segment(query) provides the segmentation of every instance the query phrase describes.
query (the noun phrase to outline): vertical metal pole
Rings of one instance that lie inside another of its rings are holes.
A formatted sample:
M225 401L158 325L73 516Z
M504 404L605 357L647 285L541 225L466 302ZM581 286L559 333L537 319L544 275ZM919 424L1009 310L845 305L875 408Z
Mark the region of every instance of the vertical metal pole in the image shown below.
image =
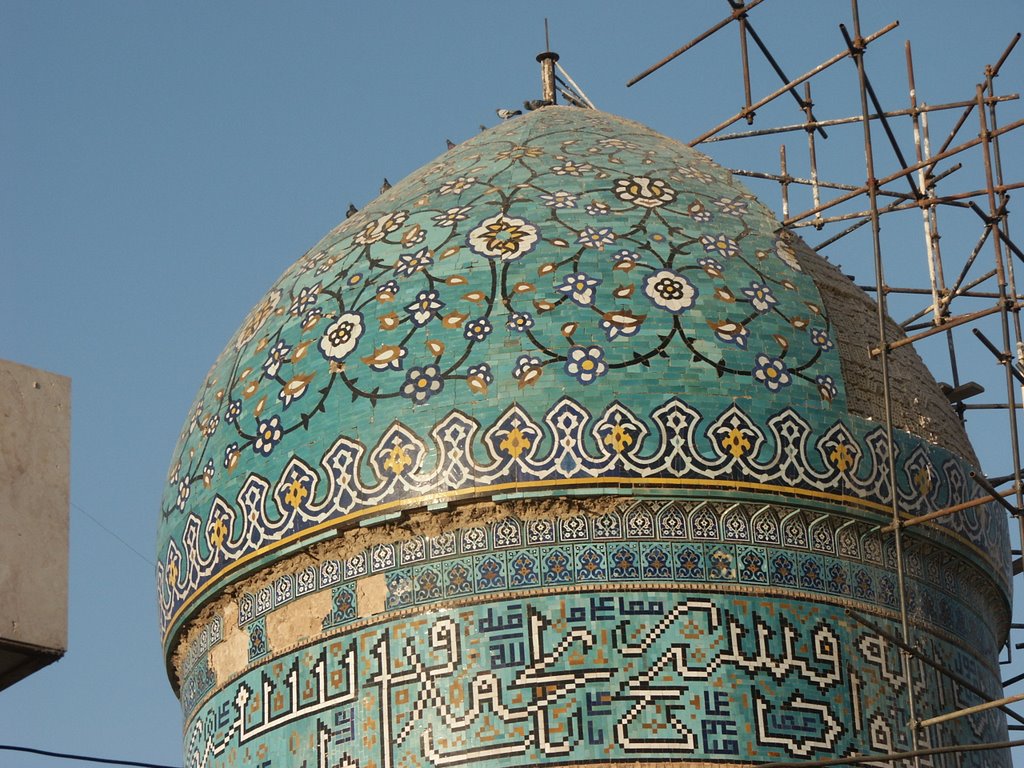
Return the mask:
M945 290L944 273L944 268L941 254L940 241L941 237L938 231L937 220L938 206L933 205L928 208L930 227L930 239L932 251L935 255L934 263L940 288ZM922 112L921 117L921 123L923 143L923 152L925 157L930 159L932 155L930 148L930 142L929 117L928 112ZM931 189L931 195L935 196L935 180L932 180ZM930 175L932 166L928 166L925 170L926 175Z
M1000 320L1003 339L1003 351L1010 353L1004 362L1014 480L1016 489L1016 506L1019 510L1024 502L1021 486L1020 453L1016 408L1016 394L1012 368L1014 356L1010 351L1011 339L1008 307L1012 304L1007 295L1007 285L1001 238L994 234L992 238L995 258L995 265L1000 301ZM979 84L976 88L977 109L979 116L981 144L985 169L990 222L990 226L998 227L996 201L993 186L993 172L990 154L991 146L991 138L987 123L983 87ZM1021 524L1020 516L1017 523Z
M786 147L784 144L780 146L780 167L782 179L781 181L782 209L783 219L788 218L789 214L789 196L788 198L789 180L786 151Z
M931 226L932 221L929 212L934 206L920 206L922 219L932 299L934 325L941 325L944 313L935 261L933 233ZM913 134L917 164L925 159L922 144L922 135L920 114L917 110L916 88L913 65L911 45L909 39L905 44L905 49L910 105L912 112ZM930 174L926 174L922 167L917 172L917 179L919 199L923 200L934 195Z
M927 209L929 241L934 260L937 281L944 294L945 300L942 310L942 318L948 318L953 312L951 304L954 297L946 289L944 278L944 268L937 221L938 215L938 205L933 205ZM952 330L945 333L953 387L960 387L961 380L959 373L957 353ZM931 159L929 119L928 112L921 112L922 149L924 158ZM966 406L963 402L957 402L955 409L962 423L965 419ZM922 169L926 176L930 176L933 165ZM934 181L929 191L931 197L935 195Z
M990 97L994 97L994 79L998 74L1003 63L1020 40L1021 34L1017 33L996 64L986 68L986 91ZM1015 312L1012 316L1014 335L1016 342L1016 360L1018 365L1024 365L1024 344L1021 337L1021 327L1019 313ZM991 142L994 153L996 180L1001 186L1003 181L999 139L997 134ZM1018 296L1013 258L1007 257L1008 287L1015 302ZM1018 500L1017 509L1021 508L1019 491L1021 482L1020 463L1017 453L1013 453L1014 459L1014 480L1018 489ZM989 106L989 121L993 131L998 129L997 115L996 111L997 103L993 100ZM1018 525L1018 541L1020 546L1024 547L1024 515L1017 514L1016 518ZM996 224L1009 238L1009 225L1004 213ZM1008 397L1009 412L1012 424L1016 424L1017 414L1012 399ZM999 197L999 210L1004 212L1008 197L1003 190ZM1013 450L1019 451L1017 440L1013 438ZM1022 388L1022 399L1024 399L1024 388ZM1008 647L1012 649L1014 644L1010 643ZM1013 363L1007 362L1008 369Z
M996 66L986 66L986 91L991 100L988 106L988 121L992 131L998 131L997 110L997 102L995 101L994 80L1002 63L1022 36L1018 33ZM1004 184L1000 148L1000 139L997 133L991 140L995 184L1000 187ZM1016 343L1016 358L1019 363L1024 363L1021 359L1022 353L1022 334L1019 314L1015 313L1011 317L1013 324L1013 338ZM1013 297L1017 295L1014 260L1008 256L1006 260L1006 273L1009 295ZM1004 212L996 226L1010 239L1009 223ZM1004 211L1009 198L1008 193L1004 190L999 192L999 210Z
M852 56L857 69L863 125L865 159L876 283L877 318L887 450L887 471L890 488L890 499L896 562L900 623L903 642L910 645L910 630L906 607L907 603L903 555L902 529L900 524L889 368L889 350L886 338L887 303L881 250L878 202L878 183L875 176L866 79L863 56L864 44L860 29L858 1L851 0L854 31ZM902 668L907 687L908 720L912 723L917 719L914 686L909 654L901 649ZM913 751L918 747L917 732L912 727L909 734ZM919 760L915 756L915 766L919 766Z
M1017 411L1013 397L1015 389L1010 367L1015 359L1019 365L1024 362L1021 358L1024 352L1019 314L1015 311L1012 316L1015 345L1016 349L1011 353L1011 360L1005 363L1007 375L1007 400L1011 431L1011 453L1015 486L1017 490L1017 510L1022 508L1022 500L1019 446L1017 435ZM987 125L982 115L983 143L986 162L988 161L988 145L992 146L995 169L995 182L1002 186L1003 178L998 135L993 139L988 139ZM995 66L986 67L986 91L989 97L995 97L994 80L1003 62L1022 37L1018 32ZM1016 301L1017 293L1013 259L1007 257L1007 278L1009 293ZM994 99L989 105L988 121L992 130L997 130L996 103ZM1017 514L1016 519L1018 527L1018 541L1024 548L1024 515ZM993 226L998 227L1009 237L1008 223L1004 213ZM990 217L995 211L995 201L992 191L992 182L988 177ZM999 210L1004 211L1008 196L1004 190L999 196ZM995 236L996 248L1001 250L999 236ZM1009 335L1007 330L1007 344L1009 344ZM1024 388L1022 388L1022 399L1024 399Z
M938 205L921 206L933 307L933 322L937 327L952 313L950 305L952 299L946 291L937 224ZM930 158L930 142L928 130L928 113L918 110L911 44L908 39L905 50L917 164ZM922 167L917 171L920 199L933 199L936 195L935 184L929 167ZM945 333L953 386L959 388L960 380L952 330ZM964 421L965 407L963 401L955 403L954 407L960 420Z
M551 104L556 104L557 92L554 65L558 60L559 56L551 51L548 20L545 16L544 22L545 40L545 51L537 56L536 60L541 63L542 93L542 100L547 101Z
M818 182L818 172L816 158L815 129L809 125L814 121L810 80L804 84L804 99L803 106L807 123L808 148L813 207L817 208L820 204L820 196ZM816 229L820 231L824 225L820 212L815 215Z
M749 110L752 104L747 39L747 14L744 12L738 15L738 21L743 79L744 91L744 109ZM748 125L751 125L754 121L754 113L751 111L747 111L745 118Z

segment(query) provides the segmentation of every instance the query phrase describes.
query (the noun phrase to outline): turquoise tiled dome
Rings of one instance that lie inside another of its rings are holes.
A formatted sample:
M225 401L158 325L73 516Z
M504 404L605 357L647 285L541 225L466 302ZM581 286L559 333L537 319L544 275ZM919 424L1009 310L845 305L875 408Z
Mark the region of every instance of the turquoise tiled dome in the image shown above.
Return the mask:
M815 275L827 269L727 172L696 151L634 123L591 110L551 106L503 123L448 151L346 220L286 271L249 315L208 374L179 442L163 501L157 576L165 641L213 590L271 557L351 524L471 499L570 494L688 493L714 488L820 498L884 513L889 488L879 456L878 426L849 402L839 331ZM906 511L933 509L973 495L958 457L902 431L897 437ZM959 531L983 560L987 543L1005 536L1000 517L977 513L972 531ZM870 315L843 323L872 323Z

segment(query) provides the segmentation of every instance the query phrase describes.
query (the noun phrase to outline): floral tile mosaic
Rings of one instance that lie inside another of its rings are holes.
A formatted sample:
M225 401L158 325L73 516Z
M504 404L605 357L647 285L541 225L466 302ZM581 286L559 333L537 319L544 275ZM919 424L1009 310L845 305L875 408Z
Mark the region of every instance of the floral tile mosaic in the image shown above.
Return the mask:
M885 504L890 490L877 469L886 464L876 427L848 413L835 324L801 259L814 258L746 190L705 156L637 124L591 110L550 108L510 121L450 150L344 221L285 272L251 311L203 383L175 451L162 504L158 581L164 640L194 596L211 590L244 557L269 554L278 543L366 514L390 514L447 495L461 498L543 490L551 494L604 491L684 480L757 483ZM910 513L976 496L959 459L900 433L898 499ZM952 525L983 554L1004 552L1004 516L983 511ZM749 541L750 534L708 512L686 524L709 541L721 535L707 526L722 524L728 541ZM426 553L414 541L392 555L403 565L416 565ZM520 541L498 539L495 548L518 548L542 531ZM636 519L637 538L651 531Z

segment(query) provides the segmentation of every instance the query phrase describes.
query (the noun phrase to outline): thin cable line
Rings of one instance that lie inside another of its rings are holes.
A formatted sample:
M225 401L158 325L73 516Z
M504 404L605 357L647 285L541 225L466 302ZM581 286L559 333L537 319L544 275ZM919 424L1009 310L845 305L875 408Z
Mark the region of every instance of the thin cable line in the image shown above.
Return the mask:
M179 768L181 767L164 764L93 757L68 753L62 753L26 747L10 745L0 745L0 750L14 751L71 760L85 761L112 765L133 766L141 768Z
M105 525L99 520L82 507L71 501L71 506L85 515L103 530L116 539L135 554L152 567L156 568L154 562L141 553L124 539Z

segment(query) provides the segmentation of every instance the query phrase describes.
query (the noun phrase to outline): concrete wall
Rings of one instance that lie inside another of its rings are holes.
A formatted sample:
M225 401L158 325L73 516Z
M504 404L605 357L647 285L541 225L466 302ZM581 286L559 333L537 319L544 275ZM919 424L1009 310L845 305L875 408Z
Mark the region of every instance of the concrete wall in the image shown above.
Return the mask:
M67 645L68 534L70 406L70 380L65 377L6 361L0 361L0 688L6 687L62 655Z

